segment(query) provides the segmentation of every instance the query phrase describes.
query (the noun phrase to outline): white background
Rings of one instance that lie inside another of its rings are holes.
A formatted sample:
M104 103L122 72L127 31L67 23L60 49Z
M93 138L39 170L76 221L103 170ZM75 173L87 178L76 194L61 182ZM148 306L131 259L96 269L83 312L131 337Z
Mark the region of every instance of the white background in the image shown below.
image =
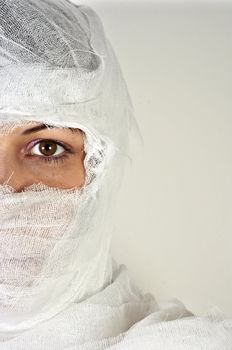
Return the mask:
M129 169L121 193L121 202L117 217L116 230L113 240L113 253L118 261L127 265L134 280L144 292L151 292L158 301L174 297L180 299L193 312L202 314L213 306L217 306L228 315L232 316L232 158L232 67L232 6L228 1L220 2L212 1L204 2L195 0L193 6L190 1L114 1L100 2L96 0L83 1L83 4L91 5L101 17L107 34L113 44L129 87L135 109L135 113L144 139L144 155L139 161L135 159L133 168Z

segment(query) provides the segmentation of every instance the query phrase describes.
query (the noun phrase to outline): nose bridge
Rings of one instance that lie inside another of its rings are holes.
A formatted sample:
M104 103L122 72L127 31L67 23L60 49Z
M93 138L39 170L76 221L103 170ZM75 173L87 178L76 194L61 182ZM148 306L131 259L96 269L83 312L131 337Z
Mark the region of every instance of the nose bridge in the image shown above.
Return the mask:
M14 161L12 161L12 152L11 147L10 148L11 143L9 139L8 140L6 135L0 135L0 184L10 184L10 181L13 176L15 172L15 170L14 165L15 165Z
M15 172L14 170L8 172L7 171L3 174L2 175L0 171L0 184L2 185L6 184L4 185L12 185L11 180Z

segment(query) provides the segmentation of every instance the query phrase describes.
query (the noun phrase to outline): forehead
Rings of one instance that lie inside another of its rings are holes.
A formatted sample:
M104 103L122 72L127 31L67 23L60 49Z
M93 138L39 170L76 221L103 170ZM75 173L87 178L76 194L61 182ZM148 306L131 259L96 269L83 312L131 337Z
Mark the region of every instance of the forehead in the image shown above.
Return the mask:
M32 127L41 124L41 123L33 121L22 120L16 119L18 120L1 120L0 118L0 134L13 134L18 132L22 129L29 127Z
M57 132L57 130L61 131L81 132L80 128L75 128L60 126L45 123L36 121L20 120L0 120L0 134L19 134L17 133L24 134L28 134L32 132L44 130L50 129L49 130L55 129Z

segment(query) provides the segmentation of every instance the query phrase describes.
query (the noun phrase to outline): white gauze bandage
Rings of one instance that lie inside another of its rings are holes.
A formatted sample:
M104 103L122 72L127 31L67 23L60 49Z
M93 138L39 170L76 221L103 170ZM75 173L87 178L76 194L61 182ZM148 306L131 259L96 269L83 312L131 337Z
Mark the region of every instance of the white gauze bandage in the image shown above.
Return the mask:
M0 223L0 333L3 337L7 334L13 335L57 314L67 307L71 302L84 300L112 282L112 263L109 250L112 229L110 212L114 202L109 202L119 183L127 150L129 128L133 123L132 110L127 90L117 61L97 15L88 7L75 5L69 1L61 0L38 1L32 0L6 1L0 0L0 128L2 133L10 132L17 124L31 122L40 122L54 126L80 128L85 134L85 164L86 177L84 186L79 189L63 190L46 186L42 184L35 184L17 194L8 184L1 184Z

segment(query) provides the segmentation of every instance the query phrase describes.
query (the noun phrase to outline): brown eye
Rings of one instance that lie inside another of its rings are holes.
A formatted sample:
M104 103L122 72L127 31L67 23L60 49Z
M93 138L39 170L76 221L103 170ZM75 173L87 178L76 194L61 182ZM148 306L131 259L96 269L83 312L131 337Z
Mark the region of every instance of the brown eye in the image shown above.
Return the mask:
M46 156L50 156L54 155L57 150L57 144L53 142L49 141L44 141L39 143L39 150L42 154Z
M51 140L44 140L39 142L31 149L30 154L34 155L32 154L43 156L48 156L46 157L53 156L57 156L61 154L65 150L64 147L63 147L56 142Z

